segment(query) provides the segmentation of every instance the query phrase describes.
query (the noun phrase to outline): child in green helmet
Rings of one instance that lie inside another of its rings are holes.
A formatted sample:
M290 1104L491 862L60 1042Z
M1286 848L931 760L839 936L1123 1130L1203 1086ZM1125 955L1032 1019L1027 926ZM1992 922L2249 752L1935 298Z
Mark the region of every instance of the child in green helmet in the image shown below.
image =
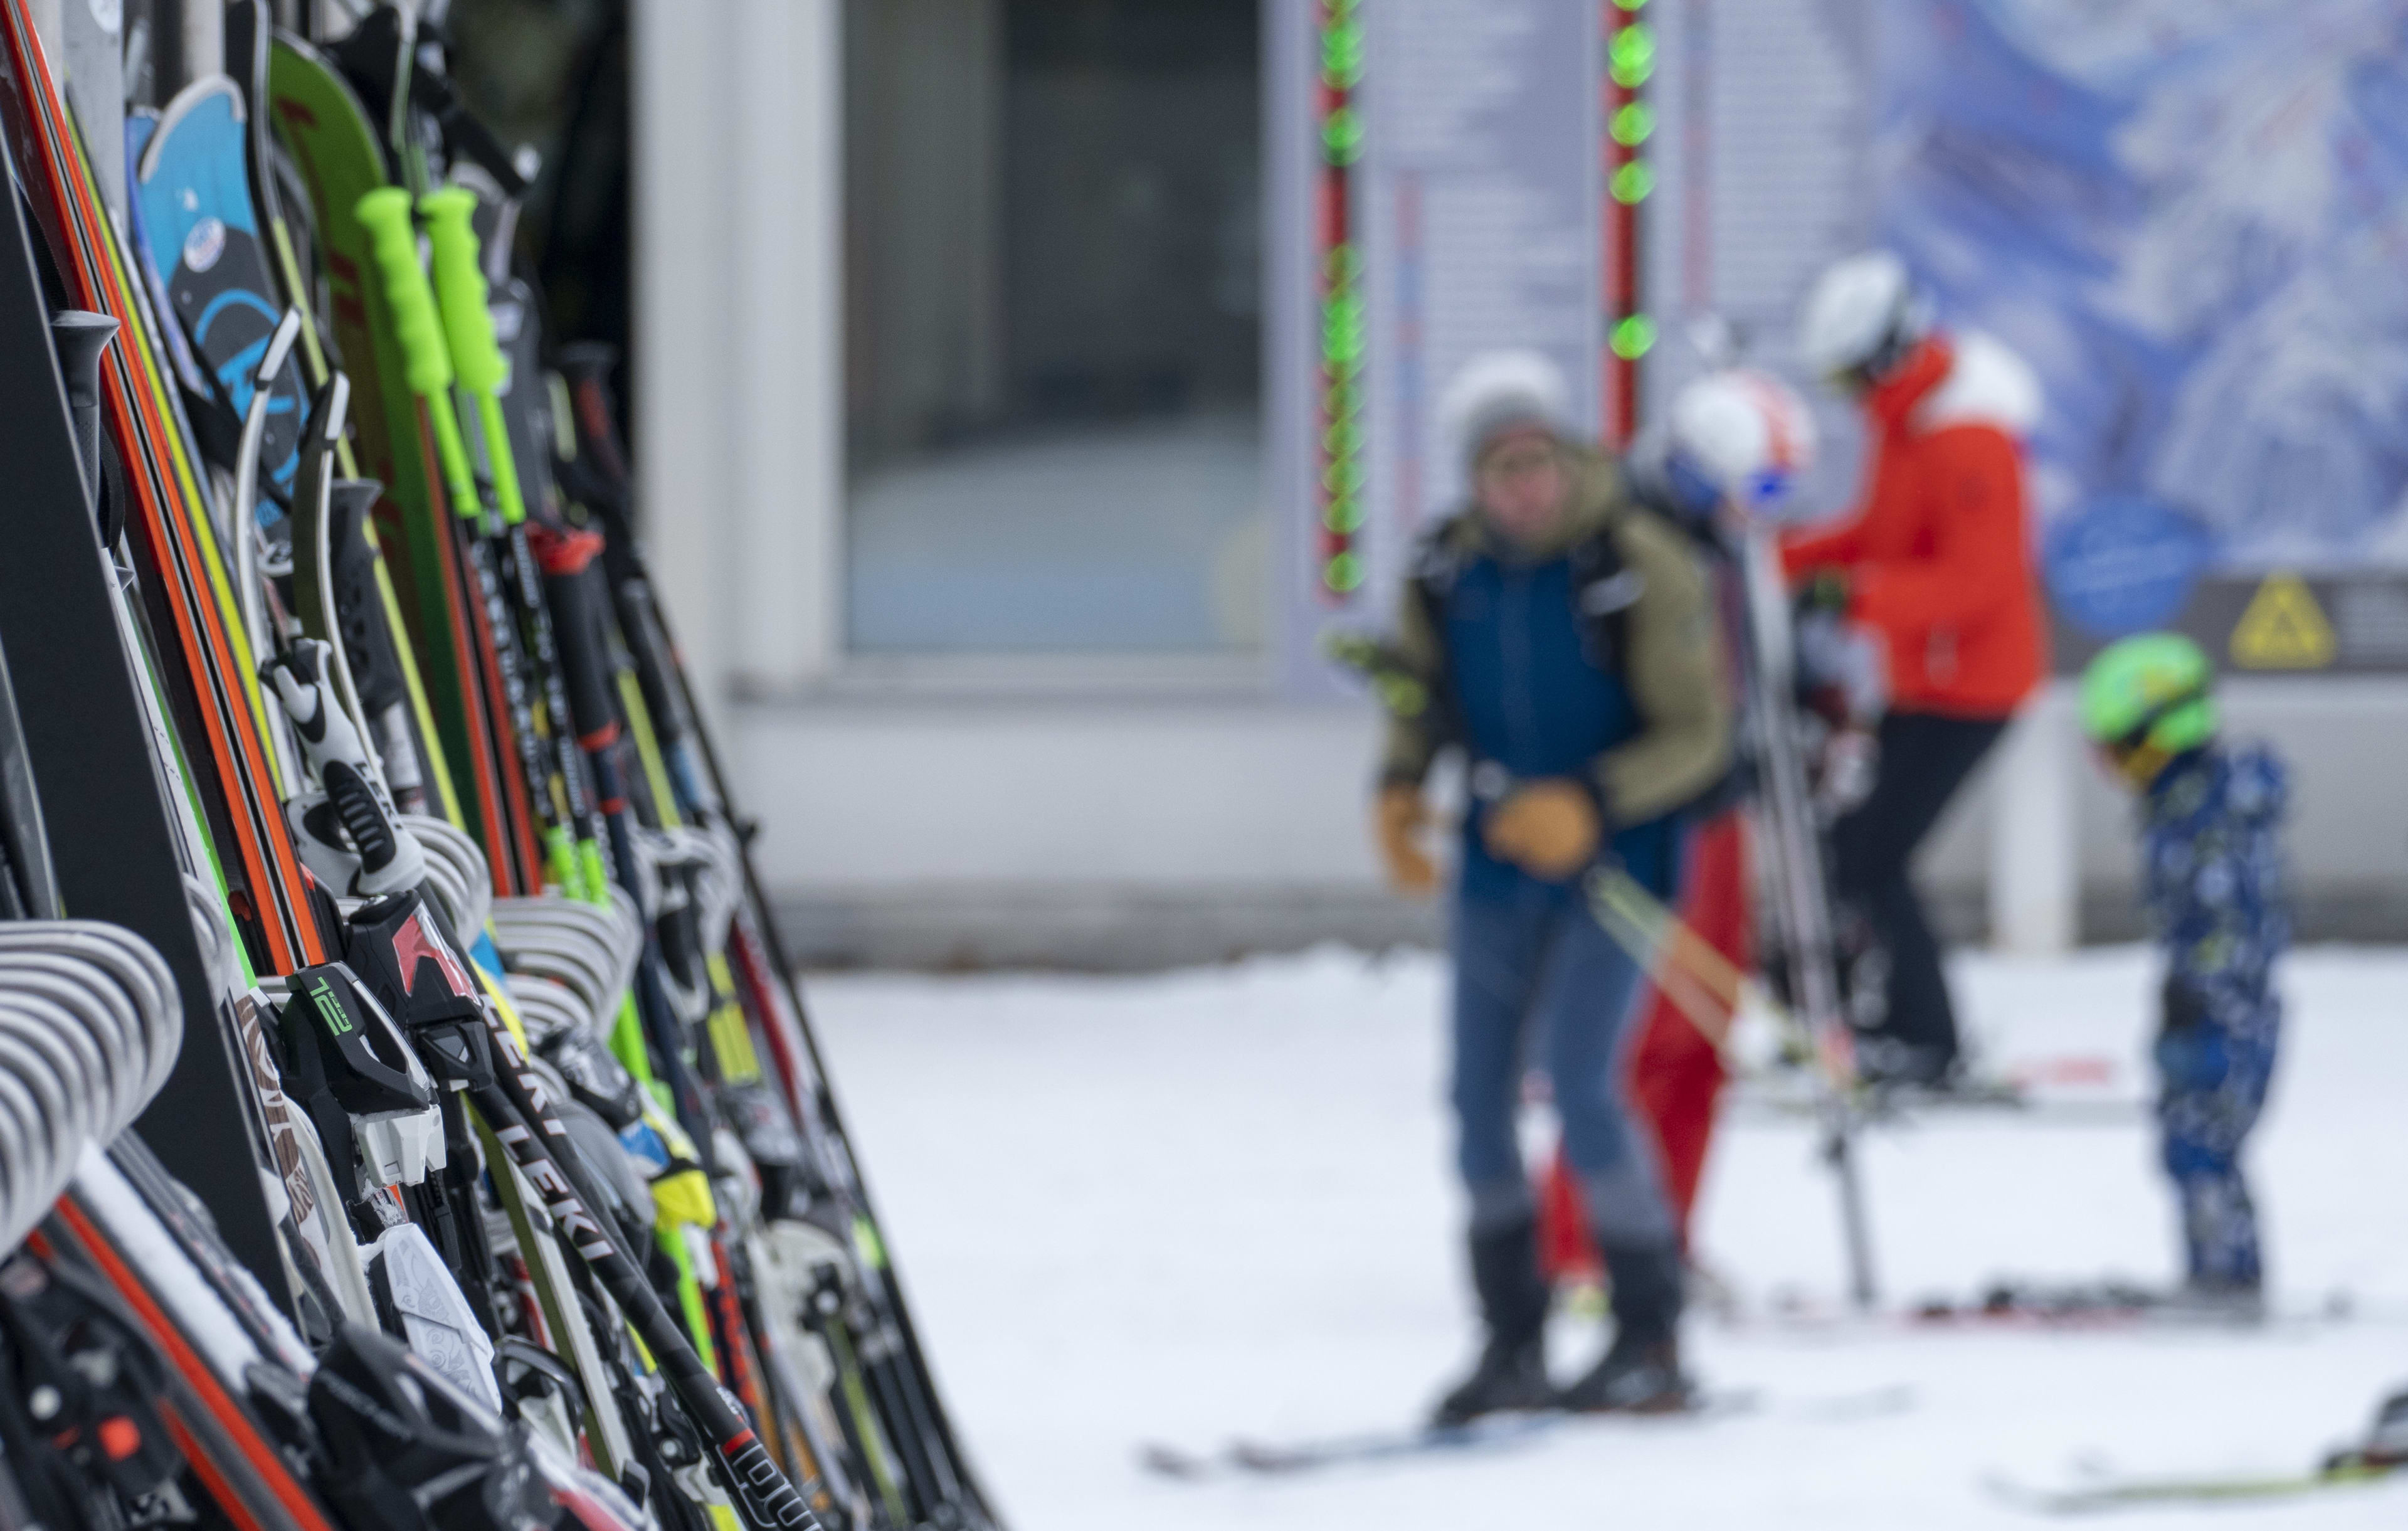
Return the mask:
M2084 728L2110 768L2139 795L2143 892L2166 958L2157 1058L2163 1164L2176 1186L2186 1251L2186 1281L2176 1305L2202 1316L2248 1321L2263 1315L2262 1268L2255 1209L2238 1163L2243 1146L2262 1108L2276 1057L2282 1009L2272 974L2289 938L2277 829L2287 795L2285 768L2264 746L2229 746L2218 737L2213 667L2195 644L2174 634L2150 634L2121 639L2099 654L2082 679L2081 702Z

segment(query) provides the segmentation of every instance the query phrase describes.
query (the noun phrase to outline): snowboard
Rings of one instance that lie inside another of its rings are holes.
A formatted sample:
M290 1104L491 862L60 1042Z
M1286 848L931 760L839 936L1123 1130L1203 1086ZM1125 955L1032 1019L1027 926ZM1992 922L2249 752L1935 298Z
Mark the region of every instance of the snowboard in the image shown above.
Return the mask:
M188 336L230 428L238 433L252 406L257 369L285 310L262 237L249 171L245 106L236 81L218 75L195 82L175 96L146 138L135 173L147 257L159 276L175 320ZM300 358L290 354L269 386L259 464L264 484L275 502L290 504L307 405ZM281 513L265 495L258 508L265 526Z

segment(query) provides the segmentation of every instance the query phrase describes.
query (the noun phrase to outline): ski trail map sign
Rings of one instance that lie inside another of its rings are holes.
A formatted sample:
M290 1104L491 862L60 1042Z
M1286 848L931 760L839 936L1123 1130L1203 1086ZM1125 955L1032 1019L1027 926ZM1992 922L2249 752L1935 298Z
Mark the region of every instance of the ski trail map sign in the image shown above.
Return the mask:
M2397 281L2397 250L2408 227L2408 71L2398 44L2408 8L2398 0L2301 0L2216 6L2165 0L2076 7L2047 0L1882 0L1874 163L1883 167L1878 232L1936 289L1945 316L1999 334L2041 372L2049 408L2030 447L2060 664L2070 669L2122 632L2176 625L2235 670L2295 675L2408 670L2408 291Z

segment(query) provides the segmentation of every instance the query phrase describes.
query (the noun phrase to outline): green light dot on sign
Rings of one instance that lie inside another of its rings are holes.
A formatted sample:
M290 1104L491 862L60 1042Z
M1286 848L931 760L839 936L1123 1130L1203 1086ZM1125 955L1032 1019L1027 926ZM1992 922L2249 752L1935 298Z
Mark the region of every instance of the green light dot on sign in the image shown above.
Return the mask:
M1360 114L1349 107L1340 108L1329 116L1323 127L1323 142L1325 156L1329 164L1339 165L1351 165L1361 156L1365 129Z
M1359 412L1362 407L1362 389L1350 379L1341 378L1329 380L1324 393L1324 413L1332 420L1349 418Z
M1324 258L1325 277L1333 287L1350 284L1361 272L1361 258L1352 243L1333 246Z
M1334 501L1340 497L1352 498L1363 488L1367 478L1367 470L1358 459L1349 458L1331 464L1323 476L1323 486ZM1352 530L1351 526L1335 529Z
M1333 460L1349 457L1360 450L1362 445L1361 428L1351 421L1341 421L1332 423L1325 433L1323 443L1326 455Z
M1609 131L1614 140L1625 147L1635 148L1648 140L1655 129L1656 122L1654 110L1642 103L1632 102L1616 110L1610 121Z
M1324 82L1332 89L1350 90L1361 79L1364 53L1364 30L1359 22L1350 20L1330 25L1325 32L1323 42L1322 75Z
M1624 11L1635 13L1642 9L1646 4L1648 0L1616 0L1618 7Z
M1323 574L1325 587L1336 594L1351 594L1361 585L1365 573L1363 560L1353 551L1340 553L1326 562Z
M1615 356L1625 361L1636 362L1651 351L1657 337L1656 323L1645 315L1631 315L1616 322L1610 332L1609 346Z
M1350 535L1359 529L1365 520L1362 500L1351 495L1333 497L1325 508L1324 524L1331 532L1341 535Z
M1359 356L1364 349L1366 322L1361 299L1350 296L1331 298L1326 305L1323 319L1323 355L1326 361L1350 361Z
M1643 200L1655 188L1656 177L1652 167L1645 161L1634 161L1619 168L1612 178L1611 188L1613 198L1626 205L1634 205Z
M1651 28L1635 22L1619 29L1609 46L1609 73L1614 83L1627 89L1638 89L1651 77L1655 59L1655 41Z

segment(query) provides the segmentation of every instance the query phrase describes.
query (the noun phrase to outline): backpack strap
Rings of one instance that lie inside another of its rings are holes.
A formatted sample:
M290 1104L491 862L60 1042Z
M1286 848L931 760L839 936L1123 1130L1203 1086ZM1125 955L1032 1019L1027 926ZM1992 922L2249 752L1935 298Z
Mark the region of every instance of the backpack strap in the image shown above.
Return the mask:
M1571 598L1585 658L1600 670L1620 677L1627 663L1629 613L1645 592L1644 573L1626 562L1613 528L1607 527L1570 549Z
M1449 607L1456 584L1469 561L1459 531L1467 513L1456 513L1432 523L1418 537L1411 559L1405 599L1416 603L1428 631L1437 638L1438 670L1430 689L1430 725L1440 744L1462 743L1463 732L1455 699L1452 660L1447 639Z

